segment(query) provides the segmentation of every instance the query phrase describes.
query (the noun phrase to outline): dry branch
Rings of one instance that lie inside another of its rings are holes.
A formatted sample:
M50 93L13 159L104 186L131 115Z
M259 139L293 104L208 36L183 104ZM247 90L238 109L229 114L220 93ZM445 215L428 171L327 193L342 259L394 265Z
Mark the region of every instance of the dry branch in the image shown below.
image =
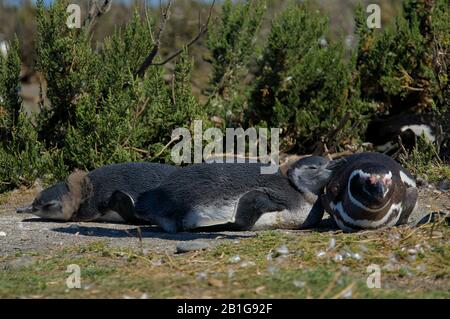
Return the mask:
M89 12L83 24L86 31L89 35L91 33L100 16L101 16L110 10L112 2L112 0L103 0L103 2L100 6L98 3L98 0L90 0L89 5Z
M348 112L347 111L336 127L331 129L325 137L320 141L316 144L315 151L312 153L315 155L325 154L325 155L329 154L329 149L330 149L336 144L337 144L335 140L336 138L337 133L338 133L343 129L350 118L352 113ZM329 141L333 141L334 139L334 141L331 145L331 147L328 145Z
M212 3L210 7L207 19L205 23L199 23L199 30L196 36L194 37L181 48L172 53L167 57L163 60L158 62L154 62L154 60L159 51L161 43L161 38L167 21L169 17L169 14L172 2L173 1L169 0L167 5L165 9L161 8L161 19L157 33L156 32L155 43L151 51L142 64L135 73L135 77L143 77L147 68L151 66L160 66L164 65L172 60L181 54L185 48L188 48L198 41L203 35L207 33L212 14L212 11L215 4L215 0Z

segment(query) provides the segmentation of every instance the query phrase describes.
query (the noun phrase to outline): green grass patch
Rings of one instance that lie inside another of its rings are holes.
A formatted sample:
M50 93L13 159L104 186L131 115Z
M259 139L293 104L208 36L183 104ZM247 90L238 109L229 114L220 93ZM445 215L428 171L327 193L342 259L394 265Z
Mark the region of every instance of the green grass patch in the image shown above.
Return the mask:
M62 249L51 255L28 255L35 261L23 267L13 267L7 266L18 256L12 256L0 262L4 269L0 274L0 298L11 297L104 298L140 297L144 294L151 298L326 298L450 298L450 257L449 230L445 223L414 228L402 227L385 230L347 234L339 232L301 232L269 231L260 233L254 237L225 243L209 250L178 255L152 252L147 254L135 250L114 248L101 241L81 246ZM81 289L67 289L66 280L70 274L66 272L69 264L78 264L81 270ZM381 270L381 288L369 289L366 284L369 274L366 268L372 264L378 265Z

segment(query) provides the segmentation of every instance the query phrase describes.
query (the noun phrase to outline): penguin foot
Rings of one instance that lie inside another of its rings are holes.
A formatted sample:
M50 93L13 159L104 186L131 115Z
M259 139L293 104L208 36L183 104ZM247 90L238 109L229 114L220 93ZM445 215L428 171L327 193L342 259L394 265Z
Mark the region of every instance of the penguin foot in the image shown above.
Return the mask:
M425 224L438 222L443 221L449 226L450 224L450 214L442 212L433 212L424 216L416 223L413 225L416 227L420 226Z

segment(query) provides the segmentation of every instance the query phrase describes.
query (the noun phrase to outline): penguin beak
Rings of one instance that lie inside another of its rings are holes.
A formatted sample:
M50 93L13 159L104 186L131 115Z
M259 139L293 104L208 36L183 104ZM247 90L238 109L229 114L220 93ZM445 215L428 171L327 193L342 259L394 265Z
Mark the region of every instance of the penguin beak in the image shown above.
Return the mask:
M19 207L16 209L16 213L23 214L28 214L33 213L34 210L32 205L26 205L28 206Z
M345 158L341 158L343 159L333 160L331 161L327 164L326 169L331 171L338 170L344 165L348 162L347 161Z
M385 197L387 193L387 189L386 185L382 182L381 181L377 181L374 186L373 191L373 196L379 200L381 200Z

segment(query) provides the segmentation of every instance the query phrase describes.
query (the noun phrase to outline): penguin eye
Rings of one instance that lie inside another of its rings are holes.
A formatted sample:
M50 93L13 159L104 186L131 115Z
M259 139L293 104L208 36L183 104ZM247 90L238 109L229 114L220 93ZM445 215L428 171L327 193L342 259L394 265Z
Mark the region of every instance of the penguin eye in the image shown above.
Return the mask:
M313 170L317 169L317 166L309 166L308 168Z

